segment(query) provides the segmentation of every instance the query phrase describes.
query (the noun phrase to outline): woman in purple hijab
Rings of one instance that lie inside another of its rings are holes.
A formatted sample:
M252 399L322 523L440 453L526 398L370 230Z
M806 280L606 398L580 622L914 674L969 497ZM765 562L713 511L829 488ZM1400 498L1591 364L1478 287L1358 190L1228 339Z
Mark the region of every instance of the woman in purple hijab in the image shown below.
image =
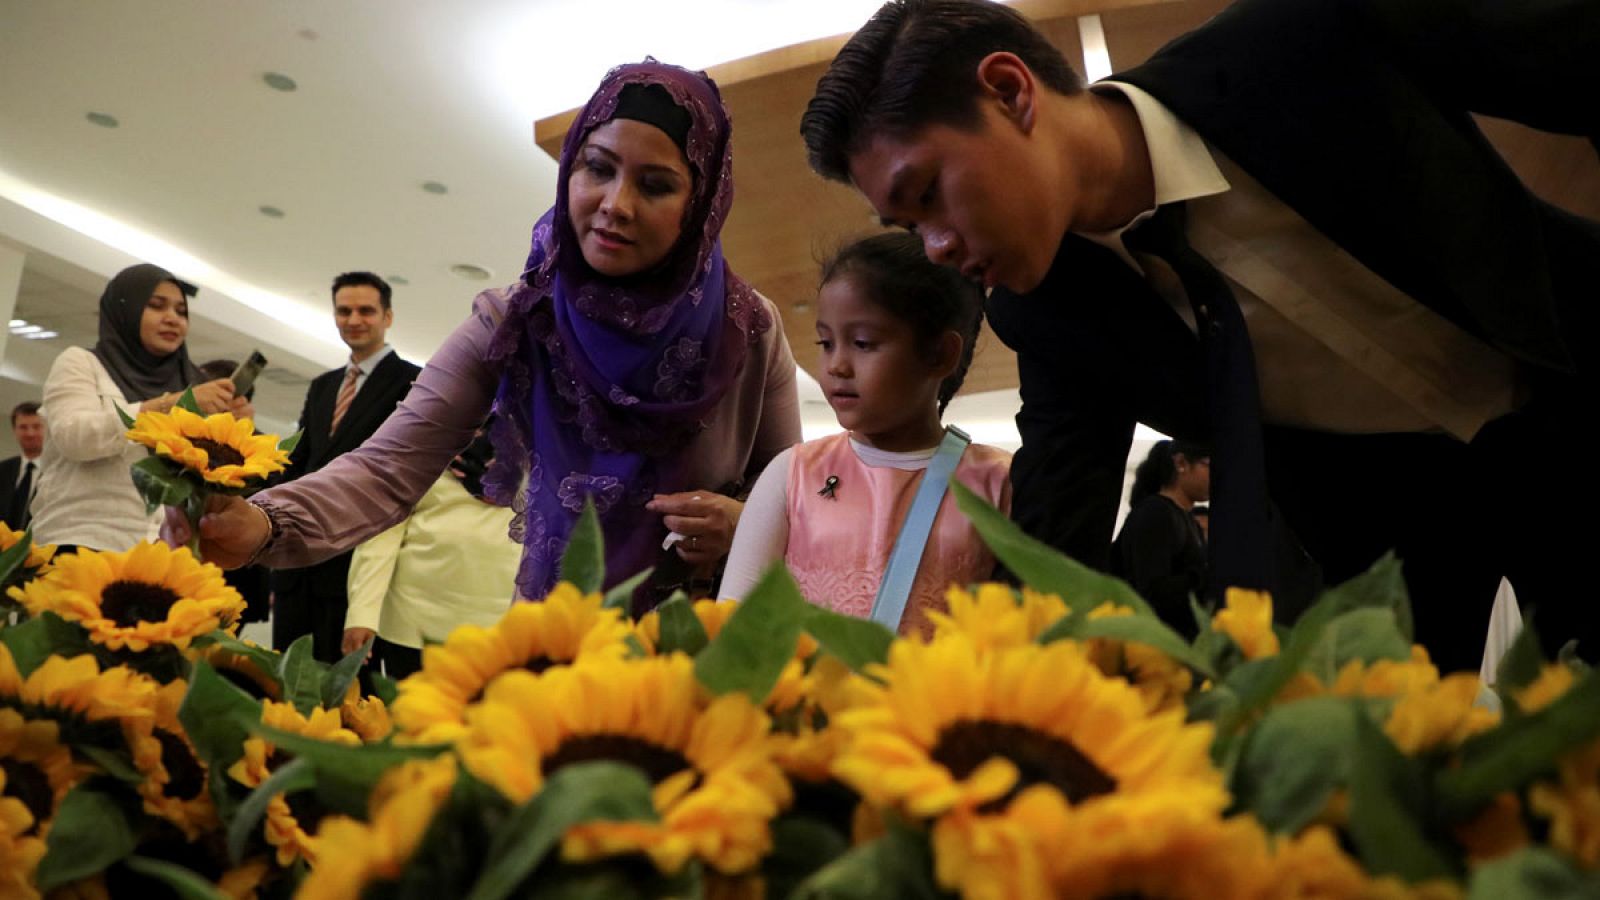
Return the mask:
M594 502L605 534L608 585L657 565L658 581L678 582L692 573L661 578L674 562L698 567L701 574L727 553L741 505L737 498L772 457L800 439L795 367L774 307L734 275L723 258L719 235L732 201L731 122L714 83L703 74L649 60L610 71L570 128L561 156L555 205L539 219L523 278L474 299L474 312L433 357L398 410L365 445L333 462L325 470L256 495L249 502L221 501L200 523L205 558L231 567L255 560L271 566L303 566L358 544L403 518L464 445L493 408L495 458L484 484L493 498L517 512L511 535L524 546L515 592L524 599L541 597L554 584L559 558L586 500ZM636 595L637 610L660 598L660 589ZM179 519L168 517L171 538L184 537Z

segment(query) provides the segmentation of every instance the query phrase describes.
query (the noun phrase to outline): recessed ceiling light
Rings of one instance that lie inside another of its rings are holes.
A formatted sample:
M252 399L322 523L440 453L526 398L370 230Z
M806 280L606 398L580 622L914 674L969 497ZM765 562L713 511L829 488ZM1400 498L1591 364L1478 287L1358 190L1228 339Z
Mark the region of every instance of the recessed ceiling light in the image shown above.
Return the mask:
M43 330L22 335L25 339L36 340L42 340L53 339L60 336L56 331Z
M268 72L263 75L262 79L266 85L275 90L282 92L292 92L297 90L297 83L289 76L276 72Z
M13 325L10 329L12 333L19 335L27 335L39 332L44 330L39 326L25 323L21 325Z
M319 36L317 32L311 28L307 27L303 27L296 31L297 36L309 41L313 41L317 40Z
M457 276L467 280L480 281L488 280L491 276L490 270L477 265L461 263L450 266L450 271Z
M440 182L431 180L421 183L422 190L431 194L442 195L448 193L448 187L444 184Z
M263 205L257 208L261 215L271 218L280 219L286 215L282 209L271 205Z
M399 275L391 275L386 278L392 284L402 286L409 285L409 281L406 277Z
M105 113L92 111L86 114L87 121L98 126L109 128L115 128L119 126L119 120L113 116Z
M18 319L10 319L8 328L14 328L27 325L26 320Z

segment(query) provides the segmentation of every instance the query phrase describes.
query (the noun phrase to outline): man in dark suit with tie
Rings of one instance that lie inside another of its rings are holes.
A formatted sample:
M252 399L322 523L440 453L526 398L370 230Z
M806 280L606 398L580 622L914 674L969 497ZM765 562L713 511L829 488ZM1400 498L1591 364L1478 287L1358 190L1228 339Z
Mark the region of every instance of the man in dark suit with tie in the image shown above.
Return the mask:
M1444 668L1477 668L1497 580L1509 576L1550 646L1579 637L1581 653L1600 650L1585 561L1600 538L1594 517L1555 516L1570 503L1540 461L1556 447L1574 447L1595 400L1595 285L1600 282L1600 227L1536 199L1497 155L1469 115L1479 112L1594 141L1600 116L1594 59L1600 58L1600 4L1590 0L1242 0L1138 66L1090 87L1019 14L983 0L895 0L855 35L824 74L801 126L814 170L858 187L887 223L917 230L929 256L993 287L988 310L995 332L1018 353L1023 446L1013 461L1014 515L1027 530L1087 563L1104 568L1134 424L1214 447L1211 544L1214 584L1270 589L1291 608L1305 601L1318 580L1300 546L1336 584L1397 549L1415 602L1417 635Z
M38 485L40 460L45 440L45 427L36 402L23 402L11 411L11 423L21 455L0 461L0 519L6 522L14 531L21 532L27 528L31 519L31 501Z
M299 424L303 435L291 456L288 479L317 471L338 456L361 445L380 426L406 394L421 368L399 357L384 340L393 319L390 285L371 272L351 272L339 275L332 284L334 313L341 337L352 353L347 364L316 377L310 385ZM347 578L351 556L348 552L307 568L274 571L272 578L273 600L273 646L281 651L302 635L313 634L316 659L338 661L347 605Z

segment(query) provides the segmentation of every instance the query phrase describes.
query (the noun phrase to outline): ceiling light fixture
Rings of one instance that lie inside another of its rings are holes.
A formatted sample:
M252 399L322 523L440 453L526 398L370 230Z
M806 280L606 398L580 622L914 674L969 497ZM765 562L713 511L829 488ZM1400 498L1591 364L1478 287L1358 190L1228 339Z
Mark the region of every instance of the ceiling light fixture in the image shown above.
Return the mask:
M19 326L11 326L10 331L14 334L25 336L45 330L40 326L26 323Z
M449 267L452 273L464 279L474 281L484 281L489 279L492 275L491 271L483 267L471 264L459 263Z
M271 218L278 219L284 218L285 214L282 209L271 205L263 205L258 207L258 211L264 216Z
M387 279L392 285L405 286L410 284L409 279L400 275L390 275Z
M292 92L297 90L297 83L289 76L276 72L263 73L262 80L268 87L281 92Z
M42 330L35 332L21 335L23 338L31 340L44 340L53 339L59 337L58 332L47 330Z
M104 113L91 111L85 115L86 120L95 125L107 128L117 128L120 123L118 119L111 115Z
M448 187L444 184L440 182L431 180L421 183L421 189L426 192L437 195L442 195L448 193Z
M26 320L18 319L10 319L8 328L14 328L27 325Z

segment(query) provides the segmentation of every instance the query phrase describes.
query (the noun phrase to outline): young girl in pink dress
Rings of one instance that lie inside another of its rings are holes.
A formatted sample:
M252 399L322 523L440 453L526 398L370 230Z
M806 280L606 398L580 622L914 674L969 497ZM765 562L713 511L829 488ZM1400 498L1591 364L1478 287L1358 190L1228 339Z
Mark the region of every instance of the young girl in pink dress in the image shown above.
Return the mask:
M722 597L743 597L775 562L785 563L810 602L849 615L867 617L901 527L944 432L939 417L965 377L982 317L981 288L926 260L919 239L898 232L870 237L851 243L825 265L816 306L821 385L845 432L794 446L775 457L756 482L742 514L722 581ZM904 635L929 632L928 611L944 610L946 587L989 578L996 562L947 491L936 516L899 628ZM1010 510L1009 452L971 443L952 476L1004 511Z

